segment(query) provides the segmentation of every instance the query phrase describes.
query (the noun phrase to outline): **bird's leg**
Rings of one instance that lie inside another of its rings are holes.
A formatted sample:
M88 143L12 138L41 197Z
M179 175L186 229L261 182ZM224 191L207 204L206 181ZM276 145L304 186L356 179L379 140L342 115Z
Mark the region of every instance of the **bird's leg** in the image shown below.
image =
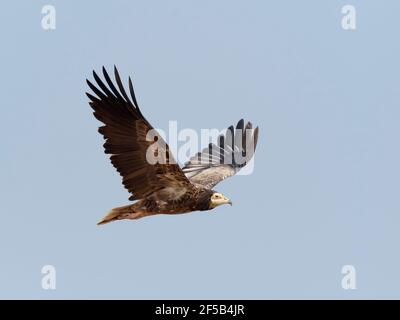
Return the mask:
M130 206L129 211L122 216L121 219L138 219L147 216L157 214L158 212L157 208L158 208L157 202L153 200L149 199L143 199L134 204Z

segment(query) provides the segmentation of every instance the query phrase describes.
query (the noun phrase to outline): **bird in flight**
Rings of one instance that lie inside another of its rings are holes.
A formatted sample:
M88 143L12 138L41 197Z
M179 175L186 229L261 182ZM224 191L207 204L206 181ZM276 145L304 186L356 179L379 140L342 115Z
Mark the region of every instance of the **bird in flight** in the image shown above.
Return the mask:
M161 136L157 135L153 138L149 139L148 133L155 130L142 114L136 99L131 79L129 77L129 97L124 88L116 66L114 70L116 86L103 66L104 83L94 70L93 76L97 86L87 80L88 85L95 95L87 93L95 118L105 124L98 129L105 139L104 147L105 153L111 155L110 161L122 177L122 183L131 195L129 199L135 203L112 209L98 224L99 225L118 220L127 219L137 219L147 216L162 214L180 214L195 211L211 210L223 204L233 204L226 196L211 189L217 184L226 178L234 175L252 159L258 139L258 127L254 129L251 122L244 123L243 119L238 122L236 127L230 126L224 134L220 135L216 144L212 143L194 156L181 168L174 159L167 145ZM149 161L149 154L154 156L158 161Z

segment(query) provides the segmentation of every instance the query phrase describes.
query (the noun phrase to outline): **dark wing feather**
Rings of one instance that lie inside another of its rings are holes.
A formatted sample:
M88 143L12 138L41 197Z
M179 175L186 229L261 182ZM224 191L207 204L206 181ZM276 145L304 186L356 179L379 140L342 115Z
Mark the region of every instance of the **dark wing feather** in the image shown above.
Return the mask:
M212 188L218 183L226 178L234 175L250 161L254 154L257 143L259 128L253 129L251 122L248 122L244 127L244 121L242 118L237 124L236 129L232 126L229 127L224 135L219 136L217 144L210 143L208 147L204 149L191 158L184 166L183 171L192 183L208 188Z
M143 116L138 106L134 92L132 82L129 77L129 88L132 100L128 96L123 87L118 71L114 69L117 88L112 81L104 67L103 73L107 86L94 71L93 75L98 87L87 80L88 85L97 96L87 93L90 100L89 104L93 108L95 117L105 124L98 129L106 141L104 145L105 153L111 154L111 162L123 178L123 185L132 194L130 200L146 198L158 200L176 200L194 187L177 164L170 152L167 145L158 134L157 152L169 160L161 163L151 164L147 161L146 154L150 147L155 147L154 141L145 140L147 133L154 128Z

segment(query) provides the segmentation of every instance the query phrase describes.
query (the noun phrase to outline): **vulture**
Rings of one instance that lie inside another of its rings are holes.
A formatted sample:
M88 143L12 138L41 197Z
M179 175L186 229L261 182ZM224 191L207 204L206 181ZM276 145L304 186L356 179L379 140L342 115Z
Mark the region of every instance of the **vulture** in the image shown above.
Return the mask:
M102 69L104 81L93 70L93 75L96 85L86 80L93 93L86 93L95 118L104 124L98 130L105 140L104 147L105 153L110 155L111 162L121 176L123 185L131 195L129 200L134 202L130 204L112 209L98 224L103 224L122 219L137 219L148 216L162 214L181 214L190 212L211 210L221 205L233 203L225 196L213 190L214 186L223 180L234 175L240 170L252 159L258 139L258 127L254 129L251 122L245 123L243 119L238 122L236 126L231 126L212 143L196 154L181 168L175 160L167 144L160 135L148 134L156 131L143 115L137 102L130 76L128 82L130 98L124 88L117 68L114 66L115 81L113 82L104 67Z

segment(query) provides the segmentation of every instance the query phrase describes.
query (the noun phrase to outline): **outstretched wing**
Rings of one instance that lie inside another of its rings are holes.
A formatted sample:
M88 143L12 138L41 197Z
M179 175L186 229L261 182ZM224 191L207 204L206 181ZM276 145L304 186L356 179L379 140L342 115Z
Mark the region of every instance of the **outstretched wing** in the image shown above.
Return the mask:
M111 155L111 162L123 178L122 183L131 194L130 200L146 198L157 200L177 200L193 187L170 153L168 146L159 135L156 135L158 140L148 141L146 137L149 131L154 129L141 113L135 96L131 79L129 77L129 88L131 99L126 94L116 67L114 67L115 79L118 89L114 85L107 72L103 66L103 74L108 87L93 70L93 76L97 84L97 88L87 79L87 83L97 97L86 93L90 100L89 104L93 108L95 117L105 124L98 129L106 141L104 145L105 153ZM149 151L153 152L163 160L156 163L148 161Z
M226 178L234 175L250 161L254 154L258 138L259 128L254 129L250 121L245 126L242 118L237 124L236 129L232 126L227 129L225 134L219 136L217 144L210 143L208 147L204 149L191 158L184 166L183 171L192 183L201 185L207 188L212 188L218 183Z

